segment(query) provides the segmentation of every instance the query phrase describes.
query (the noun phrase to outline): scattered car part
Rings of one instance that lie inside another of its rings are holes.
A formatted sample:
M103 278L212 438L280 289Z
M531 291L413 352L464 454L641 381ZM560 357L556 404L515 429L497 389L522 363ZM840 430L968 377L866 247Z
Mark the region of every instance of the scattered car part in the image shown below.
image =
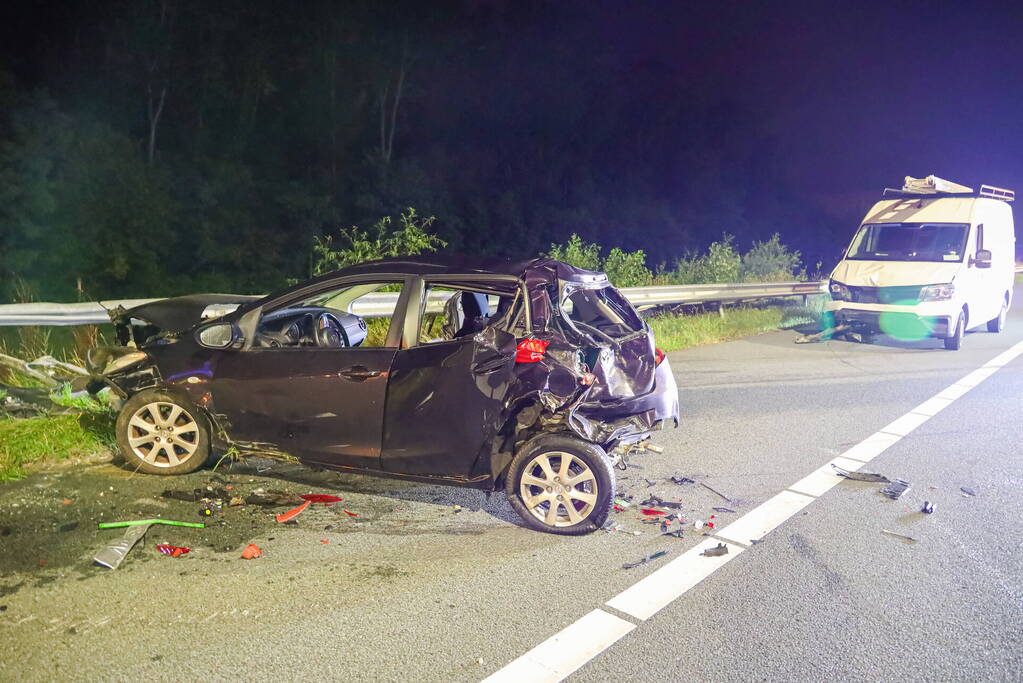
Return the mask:
M923 505L920 511L925 514L932 514L934 511L934 506L928 501L924 501Z
M647 556L637 562L623 564L622 569L631 569L643 565L668 554L669 550L661 550Z
M297 495L289 492L277 491L270 491L266 492L258 491L252 493L245 497L244 502L251 505L272 506L300 505L304 499Z
M649 516L658 516L668 514L664 510L660 510L652 508L640 508L640 512L644 515Z
M969 487L961 487L961 491L965 496L972 497L977 495L974 489Z
M652 507L662 507L662 508L678 510L682 509L684 504L680 502L675 502L665 501L658 496L652 495L640 504Z
M262 550L256 545L251 543L246 546L241 555L241 558L248 560L254 559L262 556Z
M714 489L705 483L700 480L699 484L722 498L728 502L733 503L734 499Z
M156 548L159 552L176 558L191 551L191 549L187 547L181 547L168 544L158 544Z
M906 540L912 542L917 542L917 539L903 534L891 531L886 529L882 529L881 532L885 534Z
M717 546L704 550L701 555L709 557L714 557L721 556L728 554L729 550L726 544L720 542Z
M186 502L200 502L204 500L220 500L229 498L228 492L222 488L217 488L207 487L205 488L196 488L191 491L179 490L166 490L161 493L161 497L169 499L178 500Z
M680 475L676 475L671 477L672 482L679 485L696 483L695 480L685 476Z
M832 468L836 470L837 475L851 480L864 482L879 483L891 483L889 479L883 475L875 473L871 473L857 472L846 470L832 463Z
M159 524L174 526L197 528L205 528L205 523L199 523L169 520L158 518L153 519L129 521L97 523L97 528L102 529L136 526Z
M711 508L717 512L724 513L733 513L736 511L727 507L719 506L715 506Z
M285 523L292 520L302 513L311 503L310 501L306 500L299 506L284 513L276 514L275 518L278 523Z
M346 509L342 509L343 513L350 517L359 517L359 514L350 511Z
M910 482L900 479L896 479L890 482L881 489L881 493L892 500L896 500L902 496L911 486Z
M676 537L680 539L684 539L684 529L680 528L673 531L668 531L660 535L667 536L671 536Z
M850 329L850 325L844 324L829 327L814 334L804 335L796 338L795 343L799 344L823 341L829 339L834 336L845 332Z
M145 535L151 527L151 523L138 523L130 526L121 539L99 551L93 558L95 562L111 569L117 569L131 550Z
M304 500L314 503L329 505L343 501L344 498L328 494L300 494L299 497Z

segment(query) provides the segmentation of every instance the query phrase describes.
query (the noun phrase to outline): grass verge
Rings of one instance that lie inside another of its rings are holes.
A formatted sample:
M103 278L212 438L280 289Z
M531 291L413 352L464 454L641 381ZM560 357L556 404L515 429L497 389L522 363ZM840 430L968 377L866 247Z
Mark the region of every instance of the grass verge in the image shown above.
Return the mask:
M712 312L689 315L676 315L670 314L651 316L647 321L654 333L657 346L665 351L673 351L699 345L737 339L765 332L818 322L820 312L814 307L772 307L743 307L725 310L724 316L717 312Z
M25 477L25 466L36 461L58 461L73 457L83 457L107 454L115 447L114 430L115 414L108 412L85 412L79 413L48 415L30 418L0 418L0 482Z

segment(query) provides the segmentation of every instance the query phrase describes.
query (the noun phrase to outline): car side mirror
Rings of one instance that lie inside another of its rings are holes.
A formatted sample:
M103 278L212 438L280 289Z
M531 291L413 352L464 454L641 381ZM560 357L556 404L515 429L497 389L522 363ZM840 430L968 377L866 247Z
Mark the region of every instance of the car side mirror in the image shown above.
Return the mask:
M971 259L971 264L979 268L990 268L991 266L992 254L990 250L982 249L978 249L975 258Z
M198 331L196 337L199 344L205 347L215 349L228 349L239 337L237 330L234 324L229 322L218 322L204 327Z

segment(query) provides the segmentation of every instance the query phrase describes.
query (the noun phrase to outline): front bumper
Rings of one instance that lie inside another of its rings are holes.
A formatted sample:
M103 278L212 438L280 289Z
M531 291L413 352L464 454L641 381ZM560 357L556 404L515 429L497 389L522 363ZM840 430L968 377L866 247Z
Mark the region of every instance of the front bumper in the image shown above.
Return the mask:
M937 337L942 338L949 336L954 325L951 315L921 315L917 313L900 310L876 310L843 307L831 310L836 325L848 325L886 334L899 338Z

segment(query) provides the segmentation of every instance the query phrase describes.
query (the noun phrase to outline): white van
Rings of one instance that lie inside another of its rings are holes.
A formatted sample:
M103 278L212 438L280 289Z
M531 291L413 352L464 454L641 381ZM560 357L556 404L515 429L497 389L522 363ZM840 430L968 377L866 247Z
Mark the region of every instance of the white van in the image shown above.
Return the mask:
M835 325L846 325L867 335L878 331L900 339L942 338L946 349L959 350L965 330L984 324L991 333L1002 331L1012 299L1015 259L1015 241L1012 211L1014 192L985 185L978 191L928 175L925 179L906 178L902 190L885 189L883 200L875 204L866 215L843 258L831 274L829 288L832 298L825 309L833 313Z

